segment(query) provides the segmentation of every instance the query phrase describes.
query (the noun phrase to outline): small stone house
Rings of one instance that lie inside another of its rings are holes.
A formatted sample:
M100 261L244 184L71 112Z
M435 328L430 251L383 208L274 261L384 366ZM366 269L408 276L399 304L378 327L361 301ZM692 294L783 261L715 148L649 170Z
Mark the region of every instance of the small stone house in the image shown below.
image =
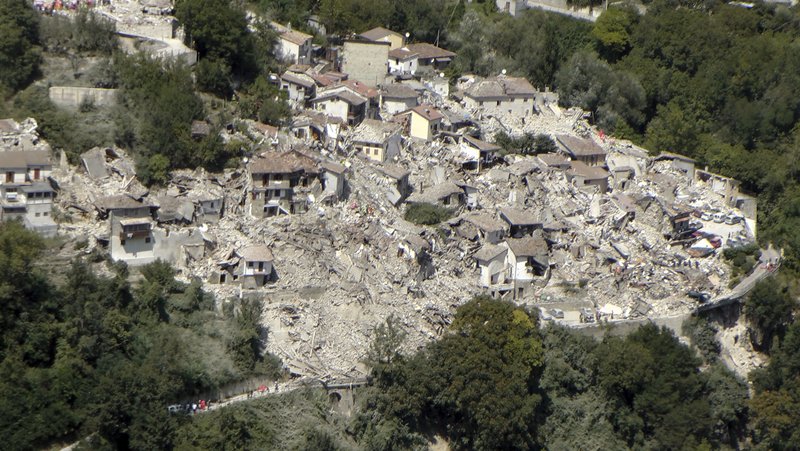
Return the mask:
M412 194L408 199L408 203L427 203L450 208L456 208L464 205L464 189L452 182L447 181L429 188L423 191Z
M390 44L390 50L401 48L405 43L405 37L401 34L382 27L377 27L357 35L358 37L375 42L385 42Z
M488 114L498 115L509 114L517 116L527 116L535 114L534 99L538 91L524 78L501 75L496 77L478 81L472 84L464 93L464 102L467 109L483 111Z
M548 277L550 268L549 261L549 250L546 242L540 235L532 237L526 237L518 239L509 239L504 243L508 250L506 261L508 272L508 280L515 281L519 288L525 287L525 283L529 283L538 277ZM521 294L521 291L516 294Z
M608 191L608 183L609 173L602 168L590 166L581 161L570 161L571 167L566 172L567 177L576 187L592 186L596 186L602 194Z
M494 244L499 244L506 236L508 227L506 223L494 217L494 216L483 213L473 213L464 217L464 221L473 224L478 230L480 240L485 243Z
M276 53L278 57L294 64L310 64L312 53L312 42L313 36L294 30L289 27L273 22L269 25L278 33L278 39L276 47Z
M352 141L354 149L360 154L370 159L381 163L394 158L399 155L402 140L401 135L401 128L398 124L371 119L365 119L354 131L352 135Z
M468 135L464 135L461 140L459 147L460 152L464 159L460 161L464 169L480 171L484 167L491 165L495 158L497 152L501 150L501 147L495 144L488 143L477 138Z
M456 56L454 52L449 51L428 43L416 43L405 46L409 51L417 55L419 68L420 70L435 71L445 70Z
M589 166L605 166L606 152L600 146L590 139L585 139L567 135L557 135L556 142L561 152L567 155L574 161L580 161Z
M383 86L380 91L380 109L389 115L393 115L404 112L418 105L418 93L412 88L403 84L394 83Z
M274 279L273 255L270 249L265 245L253 245L236 252L240 259L239 266L237 271L240 275L242 287L252 289L261 287Z
M537 214L529 210L522 210L514 208L502 208L500 211L500 218L508 224L509 228L509 236L516 238L521 238L525 236L531 236L538 229L543 228L543 223Z
M296 107L305 107L316 94L316 84L313 78L303 73L298 73L287 71L281 77L281 90L287 92L289 102Z
M315 110L339 119L351 126L355 126L361 123L367 116L369 109L369 99L347 86L336 86L317 93L317 95L311 102Z
M485 244L480 250L473 255L477 266L480 270L479 286L486 288L506 283L506 276L507 272L506 263L508 248L506 247L493 244Z
M156 207L148 201L134 198L127 195L117 195L100 199L96 204L101 217L108 217L110 224L110 234L109 241L112 259L116 261L124 261L130 265L143 265L155 261L155 238L153 234L154 223L153 219Z
M397 77L406 78L415 75L419 67L419 54L404 47L391 50L388 54L388 66L389 74Z
M46 236L52 236L57 232L57 226L51 217L55 192L48 180L52 170L49 151L27 150L29 151L8 151L0 152L0 214L0 220L20 219L26 227Z
M307 210L313 185L319 185L320 170L315 160L295 150L283 153L253 160L250 165L251 184L250 213L253 217L259 218L287 214L303 213Z
M428 105L421 105L412 108L406 113L409 118L409 136L428 142L432 140L439 132L442 126L444 116L439 110L432 106Z

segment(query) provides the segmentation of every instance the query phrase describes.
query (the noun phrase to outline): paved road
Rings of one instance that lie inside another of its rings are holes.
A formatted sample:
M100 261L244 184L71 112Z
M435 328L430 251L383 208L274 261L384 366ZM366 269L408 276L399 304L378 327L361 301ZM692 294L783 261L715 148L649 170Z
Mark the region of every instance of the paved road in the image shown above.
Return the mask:
M766 250L763 250L759 262L750 274L737 284L734 288L703 305L697 308L698 312L706 311L714 309L737 302L744 297L754 288L757 283L776 272L780 266L781 258L781 251L774 249L771 244Z
M586 13L563 8L542 3L532 0L528 0L527 4L529 8L535 8L571 17L580 20L593 22L597 21L597 17Z

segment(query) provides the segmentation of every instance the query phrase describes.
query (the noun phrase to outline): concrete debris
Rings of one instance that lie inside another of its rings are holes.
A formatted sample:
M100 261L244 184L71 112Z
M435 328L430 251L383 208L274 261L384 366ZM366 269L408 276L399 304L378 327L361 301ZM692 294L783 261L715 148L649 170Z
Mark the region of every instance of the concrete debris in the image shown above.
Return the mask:
M220 133L224 141L238 140L254 151L240 166L214 175L200 169L173 171L169 186L152 193L137 180L132 158L122 149L92 149L81 155L81 165L55 167L51 177L58 188L57 207L71 219L59 223L59 233L90 241L84 250L110 249L113 258L137 264L161 257L175 264L184 280L200 279L221 305L241 297L264 300L263 319L271 334L266 349L282 357L294 373L323 377L356 375L377 325L393 314L408 333L407 350L414 350L443 333L457 307L481 292L509 298L519 303L544 308L550 320L571 324L673 316L690 312L696 303L685 294L691 289L718 295L730 284L730 273L719 250L755 240L755 200L738 191L736 182L695 168L691 160L663 154L656 159L629 143L601 137L583 118L583 110L558 108L556 95L530 91L532 114L506 114L464 101L464 91L477 83L475 77L465 77L450 96L419 82L406 83L448 120L427 129L431 140L413 139L409 129L402 129L398 151L386 151L383 131L370 138L380 146L365 146L356 126L364 117L334 120L317 111L301 111L287 131L250 121L233 124ZM558 154L488 158L483 155L499 130L513 136L543 133L562 143ZM454 219L432 227L418 227L402 219L409 202L432 202L453 210ZM162 27L166 17L144 13L138 2L114 2L114 14L135 25ZM43 146L34 135L22 133L36 123L0 122L0 138L5 146ZM476 157L465 164L462 134L479 137ZM247 249L259 249L261 258L246 260ZM210 130L199 122L195 128L198 138Z

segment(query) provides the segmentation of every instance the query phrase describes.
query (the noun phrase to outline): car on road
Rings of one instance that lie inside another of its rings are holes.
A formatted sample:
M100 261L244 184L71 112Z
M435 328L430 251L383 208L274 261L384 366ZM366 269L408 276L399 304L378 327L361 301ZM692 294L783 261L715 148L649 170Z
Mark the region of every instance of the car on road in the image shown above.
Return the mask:
M712 218L713 222L718 223L723 223L725 218L725 215L722 213L715 213Z
M691 290L687 292L687 296L696 299L700 302L702 303L707 302L710 298L710 294L705 292L702 292L694 290Z

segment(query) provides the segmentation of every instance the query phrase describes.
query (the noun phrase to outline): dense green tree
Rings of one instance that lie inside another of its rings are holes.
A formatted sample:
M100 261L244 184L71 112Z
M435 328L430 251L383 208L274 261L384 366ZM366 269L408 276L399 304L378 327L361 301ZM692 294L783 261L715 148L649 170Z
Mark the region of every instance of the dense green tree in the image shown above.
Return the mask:
M631 46L631 39L630 34L633 29L638 16L634 9L626 8L611 8L604 11L595 23L592 34L596 41L596 46L598 51L607 61L612 62L616 61L627 53Z
M774 280L765 280L757 284L748 296L744 304L745 316L752 325L751 332L751 340L756 348L766 351L770 349L774 338L782 338L788 325L791 321L793 311L798 305L789 292L787 286L780 285Z
M286 121L290 114L290 109L286 100L286 93L280 90L265 77L260 76L241 93L241 98L239 104L239 109L242 116L248 118L273 125L281 125Z
M41 61L39 30L39 17L27 0L5 0L0 3L0 92L4 89L14 91L24 87L38 72Z
M200 58L209 57L226 63L234 73L241 74L253 73L259 62L254 61L255 53L253 36L248 29L248 22L245 11L237 3L230 0L179 0L176 4L176 16L183 25L187 44L191 45L198 51Z

